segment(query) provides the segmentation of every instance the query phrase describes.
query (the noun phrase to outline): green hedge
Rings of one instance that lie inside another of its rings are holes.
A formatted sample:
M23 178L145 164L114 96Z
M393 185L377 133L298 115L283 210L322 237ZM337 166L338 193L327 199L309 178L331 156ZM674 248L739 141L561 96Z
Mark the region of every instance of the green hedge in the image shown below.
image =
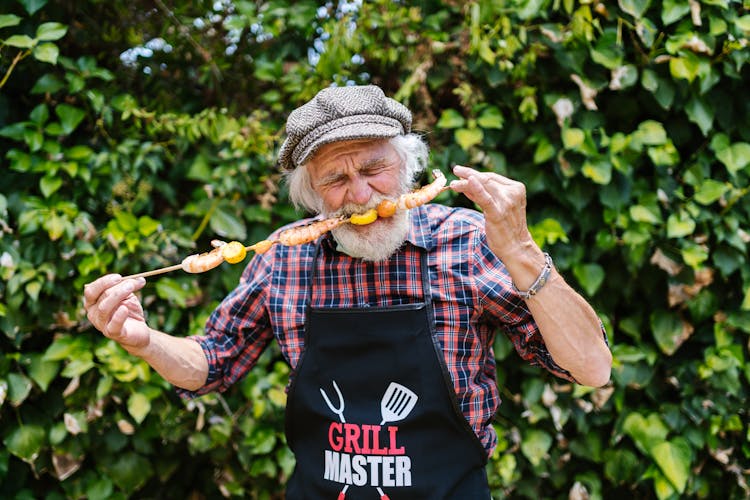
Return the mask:
M250 376L231 390L185 403L147 366L92 330L81 306L82 285L107 272L131 273L180 261L185 255L205 250L214 237L253 242L297 217L279 186L275 158L286 113L329 84L376 83L413 109L416 127L432 145L432 166L445 171L455 162L504 173L527 184L530 228L572 285L592 302L608 330L615 359L611 386L596 389L573 386L521 363L501 335L494 346L503 403L495 421L501 443L487 468L496 498L748 498L750 461L749 393L750 271L749 263L750 85L750 5L738 1L560 0L445 2L228 2L126 2L19 0L0 7L0 277L0 495L4 498L278 498L294 462L283 438L284 389L289 370L273 347ZM149 282L142 295L150 325L177 335L199 334L207 315L238 279L242 267L227 265L204 275L169 274ZM443 203L467 206L467 199L445 193Z

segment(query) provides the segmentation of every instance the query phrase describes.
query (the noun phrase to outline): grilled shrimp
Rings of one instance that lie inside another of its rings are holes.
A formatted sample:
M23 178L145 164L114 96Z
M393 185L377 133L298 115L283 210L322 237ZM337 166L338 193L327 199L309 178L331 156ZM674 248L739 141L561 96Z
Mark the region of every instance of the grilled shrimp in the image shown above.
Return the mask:
M192 273L200 273L205 272L218 266L225 260L223 255L222 248L226 243L219 240L213 240L211 243L215 248L211 251L199 254L194 254L189 256L182 260L181 267L185 272Z
M447 180L440 170L435 169L432 173L435 178L433 182L417 190L402 195L395 201L386 199L380 202L377 207L377 212L379 217L392 217L398 209L410 209L427 203L436 197L441 192L446 189Z
M299 245L313 241L327 232L345 223L348 219L344 217L335 217L317 221L304 225L290 228L283 231L279 234L278 240L281 244L289 246Z
M426 185L419 189L412 192L401 195L397 202L398 209L410 209L427 203L433 199L444 190L447 180L440 170L435 169L432 172L435 179L430 184Z

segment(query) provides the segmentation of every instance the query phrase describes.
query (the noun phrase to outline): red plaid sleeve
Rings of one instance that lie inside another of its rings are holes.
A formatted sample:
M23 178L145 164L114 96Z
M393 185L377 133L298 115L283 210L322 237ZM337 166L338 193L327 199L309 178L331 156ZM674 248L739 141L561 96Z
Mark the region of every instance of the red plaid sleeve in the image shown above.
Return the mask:
M183 397L193 397L213 391L223 391L242 378L254 365L273 337L266 305L266 292L271 273L271 261L265 254L255 256L246 269L241 282L221 303L214 311L207 322L204 335L192 337L201 347L208 361L209 371L205 385L197 391L178 390Z

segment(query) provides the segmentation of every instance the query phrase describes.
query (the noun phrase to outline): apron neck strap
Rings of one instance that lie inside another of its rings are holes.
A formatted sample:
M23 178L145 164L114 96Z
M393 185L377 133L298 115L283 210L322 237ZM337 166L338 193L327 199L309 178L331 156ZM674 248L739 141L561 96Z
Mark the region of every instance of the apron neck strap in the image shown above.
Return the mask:
M423 297L423 301L430 311L432 307L432 299L429 275L429 269L426 250L420 247L415 247L420 255L420 274ZM318 276L318 257L321 251L321 243L324 238L319 238L315 244L311 266L312 268L309 274L310 278L306 300L306 307L310 308L312 300L313 286Z

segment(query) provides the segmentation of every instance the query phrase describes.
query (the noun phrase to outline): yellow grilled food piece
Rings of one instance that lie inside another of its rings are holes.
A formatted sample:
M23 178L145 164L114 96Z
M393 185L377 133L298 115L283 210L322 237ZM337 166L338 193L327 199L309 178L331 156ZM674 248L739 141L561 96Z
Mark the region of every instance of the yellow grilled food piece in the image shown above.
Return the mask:
M224 260L232 264L238 263L244 260L247 254L245 246L241 243L237 241L232 241L223 246L222 247L222 255Z
M355 214L350 217L350 223L357 225L365 225L370 224L376 220L378 216L377 209L371 209L361 214Z

